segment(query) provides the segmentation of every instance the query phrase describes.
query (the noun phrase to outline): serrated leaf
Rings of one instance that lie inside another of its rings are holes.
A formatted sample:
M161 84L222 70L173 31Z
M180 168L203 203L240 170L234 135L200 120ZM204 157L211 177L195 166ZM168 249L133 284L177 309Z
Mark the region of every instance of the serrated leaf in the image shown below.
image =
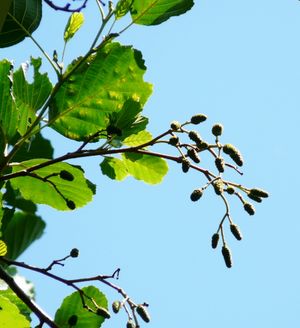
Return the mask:
M3 138L4 138L2 142L9 143L17 133L16 128L18 125L18 113L13 96L12 88L13 84L13 66L11 62L7 60L2 60L0 63L0 123L2 131L4 135Z
M6 225L4 230L2 238L5 242L8 250L7 257L11 259L16 259L24 251L36 240L40 238L43 232L45 227L45 223L40 217L33 214L26 213L20 212L16 212Z
M42 4L41 0L13 0L13 1L5 20L0 33L0 47L6 47L11 46L20 42L27 36L26 30L31 33L39 26L42 15Z
M59 210L70 210L71 208L67 204L67 200L72 201L75 205L76 208L82 207L92 200L93 192L84 176L83 171L77 167L69 164L60 162L35 170L34 174L40 178L30 176L18 177L11 180L11 184L14 189L18 189L24 198L38 204L45 204L53 207ZM13 172L17 172L43 163L49 161L45 159L35 159L22 162L13 168ZM59 174L64 169L74 176L74 181L68 181L59 177ZM42 180L47 177L48 182Z
M14 304L8 299L2 296L0 296L0 321L1 323L5 323L5 327L15 327L30 328L30 322L21 314L20 313L18 307Z
M193 0L134 0L130 10L132 18L134 23L144 25L157 25L165 21L171 17L180 15L191 9L194 4Z
M26 132L29 125L35 120L36 116L36 112L44 103L49 96L52 89L52 85L46 73L42 75L39 71L42 62L40 57L37 59L31 58L31 64L34 70L33 83L29 84L26 80L26 73L28 69L28 65L24 64L14 73L13 78L13 93L15 100L15 102L19 115L18 132L23 136Z
M138 146L148 142L152 140L152 134L145 130L143 131L141 131L136 134L133 134L124 139L123 142L126 145L132 147Z
M152 85L143 81L143 76L146 70L141 53L129 46L123 46L115 42L108 42L102 47L73 73L62 85L50 105L49 118L50 122L53 122L52 127L60 133L69 138L81 141L85 140L96 133L106 128L109 123L109 113L121 111L126 101L131 100L139 102L142 107L152 92Z
M106 157L100 165L102 172L102 174L107 176L112 179L120 181L124 180L128 175L127 167L126 167L124 162L121 160L117 158L111 157Z
M128 13L133 2L133 0L119 0L116 6L115 11L115 18L118 19L122 18L124 16Z
M91 312L84 308L82 302L79 292L74 292L69 296L64 299L62 304L56 312L54 322L61 328L68 328L71 326L68 322L71 316L77 316L76 328L96 328L100 328L105 319L101 316ZM96 302L98 306L107 309L108 307L108 303L105 295L101 292L95 286L89 286L82 288L83 292L91 298ZM91 300L85 297L85 301L88 306L96 312L96 307L91 301Z
M7 247L6 243L2 240L0 240L0 256L5 256L7 253Z
M64 41L67 42L71 39L84 23L84 17L83 13L79 12L75 12L73 13L72 13L67 23L64 33Z

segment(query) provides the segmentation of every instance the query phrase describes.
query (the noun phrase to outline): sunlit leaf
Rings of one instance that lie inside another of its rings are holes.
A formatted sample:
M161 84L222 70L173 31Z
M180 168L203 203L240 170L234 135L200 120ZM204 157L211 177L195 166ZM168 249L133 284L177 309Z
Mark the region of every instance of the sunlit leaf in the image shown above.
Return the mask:
M39 26L42 15L42 0L13 0L12 4L7 15L0 34L0 47L6 47L11 46L22 41L22 40L29 35L25 31L31 33Z
M167 172L168 168L166 161L158 157L147 155L131 153L126 153L122 155L123 161L124 161L127 168L128 173L138 180L141 180L147 183L151 184L155 184L160 183Z
M20 212L16 212L6 225L4 230L2 238L5 242L8 250L7 257L11 259L15 259L33 243L33 242L41 237L45 227L44 221L39 217L33 214L26 213Z
M136 134L132 134L123 140L123 143L128 146L133 147L141 145L148 142L152 140L152 134L145 130L143 131L141 131Z
M0 240L0 256L5 256L7 253L7 247L6 243L2 240Z
M69 19L64 32L64 41L67 42L71 39L84 23L84 17L83 13L79 12L75 12L73 13L72 13Z
M132 18L134 23L138 24L147 25L156 25L161 23L173 16L177 16L182 14L191 9L194 4L193 0L134 0L131 9L130 8Z
M30 323L26 318L26 317L21 314L17 306L14 304L8 299L6 297L0 296L0 323L5 323L5 327L15 327L30 328Z
M100 165L103 174L107 176L112 179L116 180L121 181L127 177L128 175L127 167L123 161L117 158L111 157L106 157Z
M11 184L14 189L18 189L24 198L38 204L46 204L60 210L68 210L77 208L85 205L92 200L93 192L84 176L84 172L79 168L69 164L60 162L38 169L33 172L34 176L30 176L18 177L11 180ZM48 161L45 159L36 159L23 162L13 168L13 172L17 172L43 163ZM73 176L73 180L69 181L60 177L60 171L67 171ZM71 201L74 205L70 204Z
M148 98L152 91L152 85L143 81L143 76L146 70L141 53L129 46L123 46L115 42L109 42L102 47L73 73L63 84L50 105L49 120L53 122L52 127L60 133L69 138L82 141L87 139L96 133L105 129L109 123L109 114L122 110L126 101L131 100L140 103L141 108Z
M84 308L82 302L79 292L74 292L69 296L64 299L62 305L57 311L55 315L55 323L61 328L70 328L69 320L72 316L76 316L77 318L76 328L99 328L105 320L103 316L90 312ZM96 302L98 306L107 309L108 307L108 303L106 298L104 294L99 291L96 287L92 286L82 288L82 291ZM93 311L97 310L95 306L91 300L85 297L85 302Z
M118 19L122 18L124 16L128 13L133 2L133 0L119 0L116 6L115 11L115 18Z

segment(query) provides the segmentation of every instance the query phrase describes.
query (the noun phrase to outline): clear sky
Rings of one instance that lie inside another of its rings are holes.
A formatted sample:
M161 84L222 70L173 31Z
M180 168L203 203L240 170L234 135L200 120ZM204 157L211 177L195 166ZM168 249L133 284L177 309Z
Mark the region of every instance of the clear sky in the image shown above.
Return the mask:
M149 129L154 135L167 129L171 120L184 121L199 112L207 114L209 119L200 131L203 136L209 136L211 126L218 121L224 125L224 134L221 141L235 144L241 151L245 160L243 177L231 173L229 177L249 187L262 187L270 192L270 198L256 206L256 215L249 217L235 198L231 202L232 217L242 230L244 238L240 243L227 233L234 260L232 270L225 267L220 250L211 250L210 239L224 213L224 204L210 191L196 204L190 201L189 196L192 190L204 184L205 180L200 174L183 174L178 165L170 164L170 170L162 185L150 186L130 178L119 184L101 175L98 159L81 161L89 178L98 185L98 192L91 204L74 212L61 213L42 205L39 212L47 223L46 234L22 255L21 260L42 267L47 265L50 261L65 256L73 246L79 248L81 257L68 262L64 268L57 267L55 272L66 277L84 277L112 273L117 267L122 268L119 283L136 302L148 302L153 322L142 326L161 328L197 327L268 328L299 327L300 290L299 239L300 228L299 207L299 167L298 135L300 120L300 42L300 2L295 0L274 1L198 0L191 11L155 27L133 26L118 40L124 44L129 44L142 51L148 69L145 79L154 84L154 93L144 109L150 120ZM63 28L68 15L51 11L45 6L43 22L39 31L34 34L51 54L54 48L61 52ZM37 285L37 302L53 316L63 297L71 293L70 289L31 273L25 273ZM93 1L90 0L86 12L86 25L70 44L67 54L67 61L81 54L87 47L94 34L93 27L97 18ZM40 54L29 39L13 48L0 50L1 57L14 58L17 64ZM57 147L56 156L75 146L63 141L59 134L47 132ZM112 328L125 327L125 313L112 316L103 327ZM104 286L98 285L111 301L119 298Z

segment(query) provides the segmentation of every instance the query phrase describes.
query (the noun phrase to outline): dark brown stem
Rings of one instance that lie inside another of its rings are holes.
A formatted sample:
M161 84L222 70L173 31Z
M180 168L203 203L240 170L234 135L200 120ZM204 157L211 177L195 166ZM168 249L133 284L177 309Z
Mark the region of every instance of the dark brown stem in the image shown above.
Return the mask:
M41 309L36 305L34 301L29 298L24 292L16 283L12 277L0 266L0 278L4 280L7 284L19 298L20 299L32 310L39 319L41 323L47 323L50 327L54 328L58 328L58 327L50 317Z

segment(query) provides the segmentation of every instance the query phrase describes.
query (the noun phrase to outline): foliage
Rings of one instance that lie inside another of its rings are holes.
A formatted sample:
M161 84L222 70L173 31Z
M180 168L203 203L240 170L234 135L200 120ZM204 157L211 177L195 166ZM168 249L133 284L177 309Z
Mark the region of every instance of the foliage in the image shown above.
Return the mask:
M193 202L198 201L210 186L225 205L225 214L212 237L212 247L217 248L220 238L222 242L221 252L227 267L232 267L232 254L226 242L223 224L228 221L231 233L238 240L243 239L239 227L233 222L227 197L236 196L249 216L255 213L253 205L246 200L245 196L259 203L269 195L261 189L244 187L239 183L226 180L223 175L229 168L241 174L239 167L243 165L242 154L231 144L221 144L222 124L212 126L212 142L203 138L192 126L203 124L207 117L198 113L182 124L174 120L163 133L155 137L147 130L148 118L143 116L143 108L152 92L152 85L144 80L146 69L142 53L131 46L121 44L114 40L134 24L150 26L160 24L172 17L183 14L192 8L193 0L119 0L115 5L110 1L106 6L101 0L97 1L102 20L95 39L86 53L72 61L68 66L58 60L59 56L55 51L52 59L33 37L32 33L39 25L42 15L41 0L6 0L1 3L0 18L0 47L9 47L28 37L37 45L56 73L58 79L52 84L47 74L40 72L42 58L31 58L30 65L23 65L15 70L14 64L6 59L0 61L0 181L1 186L0 231L0 277L9 286L0 296L0 320L10 326L21 327L30 327L30 312L36 315L42 327L44 323L51 327L100 327L111 316L106 296L95 286L79 288L78 283L96 281L107 285L119 293L122 299L113 303L113 313L124 309L128 316L127 327L139 327L140 321L149 322L150 318L147 309L148 304L134 302L124 290L109 280L119 278L119 268L111 275L69 280L51 273L52 268L71 258L76 258L80 252L75 248L64 258L52 261L47 268L38 268L16 260L34 241L41 237L45 228L45 223L37 214L37 204L46 204L58 210L75 210L91 201L96 191L96 186L86 178L83 168L67 162L78 158L93 157L100 160L99 164L104 175L114 180L121 181L130 176L149 184L161 183L168 170L167 161L177 162L185 174L194 169L205 177L206 183L202 186L196 186L190 197ZM64 299L54 318L50 318L34 303L32 294L26 294L15 282L16 273L12 269L12 265L37 272L70 287L76 291ZM46 4L57 10L71 13L63 37L65 45L61 58L63 59L67 45L84 23L84 9L88 1L83 1L76 9L69 3L57 5L52 1L46 0ZM43 137L42 131L48 128L59 132L63 137L80 142L79 148L54 158L51 142ZM127 15L132 20L121 31L113 32L107 28L107 23L120 20ZM202 152L210 154L214 162L211 169L200 167ZM159 144L165 145L167 153L159 153L152 149ZM33 70L33 81L29 83L25 74L31 66ZM103 41L98 39L108 29Z

